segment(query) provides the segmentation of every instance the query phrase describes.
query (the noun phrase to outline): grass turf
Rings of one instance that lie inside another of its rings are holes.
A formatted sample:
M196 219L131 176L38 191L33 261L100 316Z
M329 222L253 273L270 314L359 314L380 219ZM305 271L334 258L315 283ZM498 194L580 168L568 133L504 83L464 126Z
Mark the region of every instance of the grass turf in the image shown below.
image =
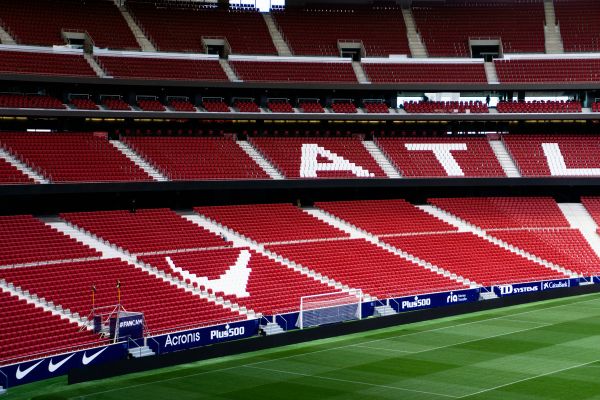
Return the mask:
M484 399L600 399L600 293L519 306L402 326L178 366L99 381L68 386L64 377L13 388L2 400L31 398L38 399L193 399Z

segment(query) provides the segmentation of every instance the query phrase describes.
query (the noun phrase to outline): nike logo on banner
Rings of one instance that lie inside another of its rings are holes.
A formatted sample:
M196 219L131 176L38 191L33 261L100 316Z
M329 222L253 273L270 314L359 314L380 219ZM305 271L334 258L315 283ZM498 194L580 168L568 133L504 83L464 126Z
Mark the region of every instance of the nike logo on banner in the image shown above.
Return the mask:
M18 367L16 373L16 378L19 380L23 379L26 375L27 375L40 364L45 360L42 360L33 365L23 371L20 370L20 364Z
M60 368L63 365L71 358L76 354L71 354L71 355L67 357L61 361L55 364L53 363L53 359L50 360L48 367L49 372L53 373L54 372Z
M105 348L101 350L89 357L87 355L85 351L82 360L83 365L86 365L90 363L91 362L103 352L108 348L106 346Z

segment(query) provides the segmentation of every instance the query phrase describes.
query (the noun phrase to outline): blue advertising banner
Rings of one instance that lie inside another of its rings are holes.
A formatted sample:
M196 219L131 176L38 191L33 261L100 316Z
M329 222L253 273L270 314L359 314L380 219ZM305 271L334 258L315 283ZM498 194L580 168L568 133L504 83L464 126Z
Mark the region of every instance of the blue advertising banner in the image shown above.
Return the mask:
M479 295L479 289L467 289L457 291L445 292L398 298L390 300L390 305L395 311L400 312L412 311L416 310L443 306L462 303L478 301Z
M127 348L125 342L112 345L90 349L84 351L72 352L36 360L19 363L0 367L0 371L7 376L9 388L15 386L46 379L66 374L70 369L99 364L126 358L127 352Z
M111 338L117 335L119 340L126 340L127 338L138 339L143 337L144 327L144 318L143 313L127 312L118 312L118 319L111 319L111 324L110 328L111 332ZM118 326L116 325L118 320Z
M194 348L231 340L235 340L254 336L258 334L258 320L247 320L245 321L235 322L228 324L196 329L153 337L157 344L153 341L148 341L148 345L156 352L156 345L160 354Z
M550 281L533 282L514 284L510 284L495 286L493 287L494 293L500 297L522 294L562 288L566 288L575 286L579 286L579 279L575 278L573 279L549 280Z

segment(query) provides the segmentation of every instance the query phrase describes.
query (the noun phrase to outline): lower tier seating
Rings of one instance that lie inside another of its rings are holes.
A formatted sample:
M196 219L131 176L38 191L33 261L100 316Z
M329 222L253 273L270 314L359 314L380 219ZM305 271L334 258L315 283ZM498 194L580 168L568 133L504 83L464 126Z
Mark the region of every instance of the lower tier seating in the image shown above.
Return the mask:
M471 233L443 233L422 235L394 237L385 237L383 241L401 250L469 280L485 286L497 285L507 283L535 281L554 279L565 279L567 276L529 260L519 255L510 252Z
M515 228L570 228L569 223L553 198L547 197L462 197L460 198L434 198L428 199L429 203L474 225L484 229Z
M209 291L220 297L264 315L272 315L298 311L300 307L300 298L304 296L331 293L336 289L246 248L229 248L225 249L168 254L174 265L200 278L206 278L201 284L184 277L179 273L173 271L165 260L166 255L148 256L141 257L142 261L184 281L188 280L200 289ZM246 255L249 259L246 264L240 263L241 268L233 267L241 257L246 262ZM241 286L240 293L231 293ZM247 279L245 268L249 269ZM227 282L224 277L231 277Z
M262 243L347 237L348 235L334 227L319 220L290 204L256 204L252 205L196 207L195 211L222 225L227 227L257 242Z
M269 177L255 161L239 147L232 137L128 137L122 140L158 170L171 180L239 179L268 179Z
M65 220L92 234L131 253L146 253L151 252L224 246L226 243L219 237L180 216L172 210L166 209L141 209L134 212L122 210L112 211L64 213L59 215Z
M26 302L13 295L0 290L0 343L0 365L15 363L21 361L105 344L105 340L100 340L98 336L87 330L81 331L78 325Z
M0 269L0 278L54 303L83 316L88 316L92 309L90 294L92 286L96 286L95 307L115 306L118 302L116 283L120 282L120 304L128 311L143 312L147 327L153 335L204 325L228 322L243 319L240 315L208 301L162 280L144 271L117 259L105 259L89 262L69 263L49 265L41 267L25 267L10 269Z
M21 171L5 160L0 157L0 184L27 184L34 183L34 180L30 178Z
M422 267L394 254L361 239L275 245L267 246L267 249L281 256L350 287L360 289L366 294L380 298L398 297L449 290L466 289L464 285Z
M421 138L416 137L412 138L377 138L377 144L403 176L411 177L504 177L505 174L486 138L482 137L455 137Z
M1 133L0 138L0 145L5 149L51 182L97 182L120 181L153 181L150 176L114 147L106 138L84 133L80 134L38 133Z

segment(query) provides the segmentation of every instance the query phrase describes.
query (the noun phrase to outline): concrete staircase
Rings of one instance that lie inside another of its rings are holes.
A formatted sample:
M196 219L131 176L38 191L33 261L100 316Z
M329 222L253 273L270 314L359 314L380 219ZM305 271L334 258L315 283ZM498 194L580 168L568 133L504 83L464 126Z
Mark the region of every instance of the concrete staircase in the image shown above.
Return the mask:
M5 30L1 25L0 28L0 43L3 44L10 45L14 45L18 44L16 42L9 33L9 32Z
M155 355L154 351L153 351L147 346L141 346L134 348L130 348L128 349L128 353L134 358L141 358Z
M370 83L363 68L362 67L361 63L356 61L352 61L352 67L354 71L357 78L358 82L362 84L366 84Z
M376 316L385 316L394 315L398 313L388 304L381 306L376 306L374 310L376 310L374 312Z
M131 15L125 5L119 4L123 1L118 0L114 0L116 6L117 6L139 45L143 52L156 52L157 50L155 46L152 43L146 36L140 27Z
M489 143L495 155L503 169L506 176L511 177L522 177L514 161L501 140L490 140Z
M403 8L402 10L404 22L406 27L409 44L410 51L413 58L424 58L428 57L428 53L420 35L417 30L411 8Z
M564 53L564 47L560 31L560 27L556 23L555 10L553 0L544 0L545 22L544 30L545 42L545 50L547 54L560 54Z
M285 332L278 323L274 322L268 322L267 324L263 325L261 323L260 327L264 332L267 336L273 335L280 334Z
M37 183L43 184L47 184L51 182L50 181L21 161L2 148L0 148L0 158L2 158L9 163L26 175L32 179Z
M381 168L386 174L390 178L396 179L401 178L400 174L395 168L391 162L373 141L363 140L363 145L370 154L376 161Z
M494 237L493 232L489 233L484 230L465 221L443 210L431 205L425 205L423 206L419 206L420 209L458 228L462 231L466 231L471 233L510 252L521 256L529 260L548 268L562 273L571 277L576 277L577 275L572 271L541 258L536 255L527 252L519 248Z
M558 205L571 227L580 231L596 254L600 257L600 237L597 232L598 226L583 204L579 203L559 203Z
M275 47L277 51L279 56L292 56L292 53L287 43L284 39L270 13L262 13L262 15L266 24L272 40Z
M156 169L149 163L131 149L124 143L118 140L111 140L110 143L118 150L143 170L155 180L158 181L166 181L169 179Z
M493 62L484 62L484 67L488 83L489 84L499 84L499 81L495 67Z
M6 391L8 390L4 389L4 387L0 386L0 396L8 392Z
M242 82L242 81L237 75L227 60L223 59L219 59L219 62L221 66L226 74L229 80L229 81L234 82Z
M238 140L236 143L262 168L264 172L268 174L271 179L277 180L281 180L285 179L283 175L260 154L250 143L246 141L242 141Z
M90 66L94 71L98 77L102 78L106 78L108 76L101 66L91 54L83 53L84 58Z

